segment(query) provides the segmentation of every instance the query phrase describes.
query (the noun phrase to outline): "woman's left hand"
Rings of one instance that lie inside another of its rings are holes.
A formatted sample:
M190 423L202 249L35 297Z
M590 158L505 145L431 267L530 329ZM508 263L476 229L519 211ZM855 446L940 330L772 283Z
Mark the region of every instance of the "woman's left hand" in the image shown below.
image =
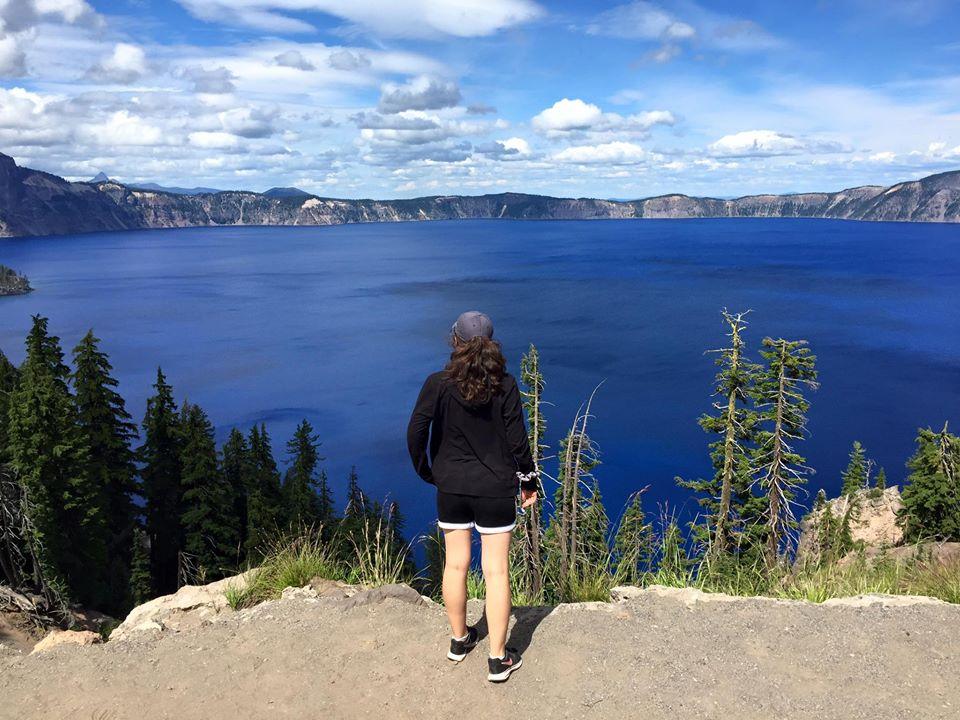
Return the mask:
M534 490L527 490L521 489L521 502L522 500L521 508L527 508L532 506L538 501L538 493Z

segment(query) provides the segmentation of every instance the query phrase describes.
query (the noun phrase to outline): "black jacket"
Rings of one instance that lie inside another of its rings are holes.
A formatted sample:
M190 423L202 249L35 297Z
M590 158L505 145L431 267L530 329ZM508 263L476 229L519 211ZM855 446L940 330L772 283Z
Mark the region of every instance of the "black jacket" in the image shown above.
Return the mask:
M483 406L471 406L463 399L454 383L447 380L441 371L427 377L419 396L408 426L407 441L410 455L418 475L444 492L485 497L509 497L516 496L519 482L515 473L531 473L534 467L523 417L521 399L515 379L507 373L502 380L502 391ZM534 490L537 482L531 481L524 486ZM429 438L429 463L427 456Z

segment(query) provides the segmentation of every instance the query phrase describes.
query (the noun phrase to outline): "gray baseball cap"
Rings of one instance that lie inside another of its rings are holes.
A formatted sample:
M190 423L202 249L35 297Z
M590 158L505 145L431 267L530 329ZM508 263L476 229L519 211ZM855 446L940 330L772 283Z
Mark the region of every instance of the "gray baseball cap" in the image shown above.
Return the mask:
M476 337L482 336L489 339L493 337L493 326L492 322L488 316L481 312L473 310L462 313L452 327L451 332L457 336L461 340L468 341Z

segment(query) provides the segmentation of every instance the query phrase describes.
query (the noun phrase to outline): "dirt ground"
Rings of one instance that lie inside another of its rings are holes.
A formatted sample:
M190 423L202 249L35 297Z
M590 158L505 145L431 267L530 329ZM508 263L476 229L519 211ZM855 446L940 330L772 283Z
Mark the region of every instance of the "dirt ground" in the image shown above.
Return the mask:
M484 642L458 666L445 659L447 635L442 608L393 600L344 610L324 600L299 599L268 603L190 631L87 647L66 647L32 657L8 648L0 651L0 718L239 720L250 718L658 718L921 719L960 718L960 607L928 604L903 607L829 607L761 600L686 605L675 598L645 593L626 602L516 610L511 644L523 651L524 664L505 685L487 683ZM471 603L472 616L479 619L481 605Z
M17 649L29 651L42 635L33 625L26 616L17 612L0 612L0 643Z

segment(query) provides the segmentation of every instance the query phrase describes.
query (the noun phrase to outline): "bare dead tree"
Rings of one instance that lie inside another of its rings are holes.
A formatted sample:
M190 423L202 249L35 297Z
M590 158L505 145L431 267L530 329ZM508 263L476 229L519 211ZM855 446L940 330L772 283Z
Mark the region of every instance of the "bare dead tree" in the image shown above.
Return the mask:
M581 507L581 483L586 488L586 481L590 476L590 472L597 463L597 450L587 434L588 424L593 417L591 413L592 403L597 392L603 383L601 382L593 391L585 404L579 408L568 434L563 444L560 471L558 479L561 485L560 524L559 542L560 548L560 565L562 577L568 577L576 565L578 554L578 526Z
M30 605L29 609L20 608L40 624L52 624L51 617L60 620L70 617L69 608L57 584L51 580L40 560L42 548L31 520L32 506L25 486L18 481L11 467L0 467L0 570L8 587L4 595L6 603L22 605L22 601L14 601L13 597L27 598Z
M521 360L521 393L528 420L528 439L533 459L538 495L543 499L544 492L540 475L544 458L544 451L548 448L543 442L546 430L546 423L542 411L545 382L540 367L539 353L533 344ZM539 597L543 589L543 571L541 514L539 506L535 506L525 513L521 529L522 539L520 545L522 571L527 581L530 593L534 597Z

